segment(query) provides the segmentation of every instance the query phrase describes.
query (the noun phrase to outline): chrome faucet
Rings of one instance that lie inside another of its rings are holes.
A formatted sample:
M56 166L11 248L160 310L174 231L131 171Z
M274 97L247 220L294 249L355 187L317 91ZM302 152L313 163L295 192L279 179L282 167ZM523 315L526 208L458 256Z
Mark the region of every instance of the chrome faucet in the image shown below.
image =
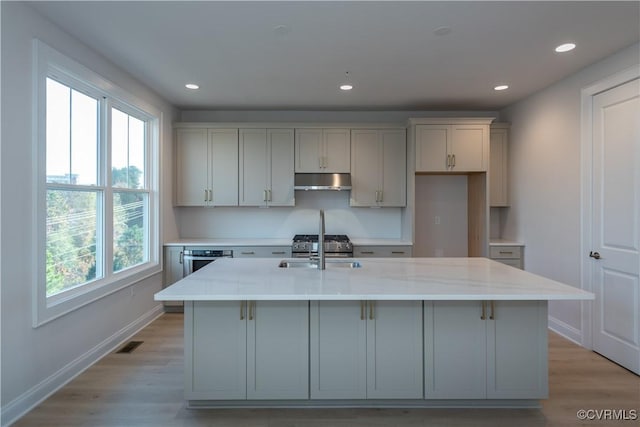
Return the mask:
M321 209L320 212L319 235L318 238L318 269L322 270L326 270L325 257L324 243L325 231L325 223L324 210Z

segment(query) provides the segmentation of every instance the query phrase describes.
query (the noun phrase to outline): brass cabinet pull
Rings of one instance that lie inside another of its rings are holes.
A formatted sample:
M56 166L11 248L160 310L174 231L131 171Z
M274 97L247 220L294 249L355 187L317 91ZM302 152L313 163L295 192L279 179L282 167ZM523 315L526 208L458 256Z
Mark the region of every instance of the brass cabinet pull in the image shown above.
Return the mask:
M249 320L254 320L255 305L255 301L249 301Z
M490 301L490 305L491 311L489 319L492 320L494 320L495 304L494 300Z
M283 255L287 253L284 251L272 251L271 253L274 255Z
M245 301L241 301L240 304L240 320L244 320L245 318L244 312L245 306Z
M184 252L182 251L180 251L179 258L179 264L183 264L184 262Z
M455 154L453 154L452 157L452 167L455 167L456 163L455 158Z
M481 320L486 320L486 302L484 301L482 301L482 309Z
M390 253L395 254L405 254L405 251L393 251Z
M249 251L245 252L241 252L242 255L253 255L256 253L253 251Z
M272 193L271 189L269 189L267 190L268 198L267 196L267 201L272 201Z
M369 312L369 319L372 320L375 318L374 309L375 301L370 301L369 304L370 305Z
M213 199L213 191L211 188L209 191L208 189L209 196L208 201L210 201L210 203Z
M361 320L365 320L365 302L361 300L360 303L360 318Z
M204 201L207 202L208 200L208 191L206 188L204 191Z
M513 252L511 251L499 251L500 254L513 254Z
M267 190L265 190L267 189L263 190L263 201L265 201L266 203L267 199Z
M361 251L361 254L374 254L374 251Z

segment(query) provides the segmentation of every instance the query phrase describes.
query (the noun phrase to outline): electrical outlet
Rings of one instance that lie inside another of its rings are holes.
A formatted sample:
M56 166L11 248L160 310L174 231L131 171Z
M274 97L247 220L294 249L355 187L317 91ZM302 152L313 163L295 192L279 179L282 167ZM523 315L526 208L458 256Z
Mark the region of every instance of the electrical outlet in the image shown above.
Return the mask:
M435 216L435 224L438 225L440 224L440 216Z

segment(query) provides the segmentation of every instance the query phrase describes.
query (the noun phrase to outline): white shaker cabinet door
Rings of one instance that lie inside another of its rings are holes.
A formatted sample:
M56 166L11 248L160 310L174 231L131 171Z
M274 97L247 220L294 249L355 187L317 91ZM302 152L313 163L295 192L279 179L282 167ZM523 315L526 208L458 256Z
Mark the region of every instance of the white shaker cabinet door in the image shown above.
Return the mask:
M454 172L479 172L487 170L489 141L488 126L484 125L453 125L452 130L451 147L449 151L452 156L450 170Z
M175 201L177 206L203 206L208 204L208 192L210 188L208 177L208 170L209 166L207 129L176 129L176 188Z
M292 129L241 129L239 146L240 162L239 205L244 206L291 206L295 205L294 190L294 142Z
M367 399L419 399L423 397L423 357L422 301L369 301L367 317Z
M185 303L185 395L187 400L213 399L228 400L246 399L246 357L247 327L245 316L241 311L244 303L237 301L195 301Z
M407 159L406 148L406 130L380 130L381 160L383 173L381 182L380 205L388 207L402 207L406 206Z
M238 175L239 171L238 156L238 129L210 129L209 133L210 161L209 174L211 186L210 204L216 206L238 206Z
M267 133L266 129L240 129L239 134L239 144L240 162L239 205L244 206L258 206L265 205L267 201L268 177L268 163L269 145L267 139Z
M366 399L366 314L360 301L312 301L310 307L310 399Z
M380 148L379 135L377 130L355 129L351 131L351 147L352 152L351 161L351 171L352 187L350 195L350 206L378 206L379 194L381 188L382 176L382 164L380 154Z
M252 301L249 308L247 354L247 399L309 399L309 322L309 301Z
M486 393L486 321L482 319L482 301L424 301L424 322L425 340L424 344L425 368L425 399L485 399Z
M315 173L322 172L323 158L323 134L322 129L295 129L295 172L302 173Z
M273 206L295 206L294 183L294 133L293 129L268 129L267 134L270 150L270 161L268 165L270 182L268 198L268 205Z
M449 163L448 148L450 144L451 134L451 127L448 125L418 125L416 128L416 155L415 159L416 163L415 168L416 172L444 172L448 170Z
M322 172L329 173L349 173L351 165L350 160L351 151L350 146L350 129L323 129L323 156L324 156Z
M494 319L489 319L487 333L487 399L542 399L548 397L547 324L547 301L495 301L488 314Z

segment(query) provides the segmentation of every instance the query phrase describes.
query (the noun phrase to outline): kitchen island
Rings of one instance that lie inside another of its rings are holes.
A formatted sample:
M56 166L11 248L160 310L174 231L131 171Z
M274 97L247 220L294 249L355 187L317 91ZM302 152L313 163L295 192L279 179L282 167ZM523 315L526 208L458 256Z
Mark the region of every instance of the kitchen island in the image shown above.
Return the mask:
M405 406L515 406L519 407L538 406L538 400L547 397L547 300L590 300L594 294L483 258L371 258L360 260L328 260L326 270L310 268L307 260L247 259L220 259L156 294L156 300L185 300L185 398L191 406Z

